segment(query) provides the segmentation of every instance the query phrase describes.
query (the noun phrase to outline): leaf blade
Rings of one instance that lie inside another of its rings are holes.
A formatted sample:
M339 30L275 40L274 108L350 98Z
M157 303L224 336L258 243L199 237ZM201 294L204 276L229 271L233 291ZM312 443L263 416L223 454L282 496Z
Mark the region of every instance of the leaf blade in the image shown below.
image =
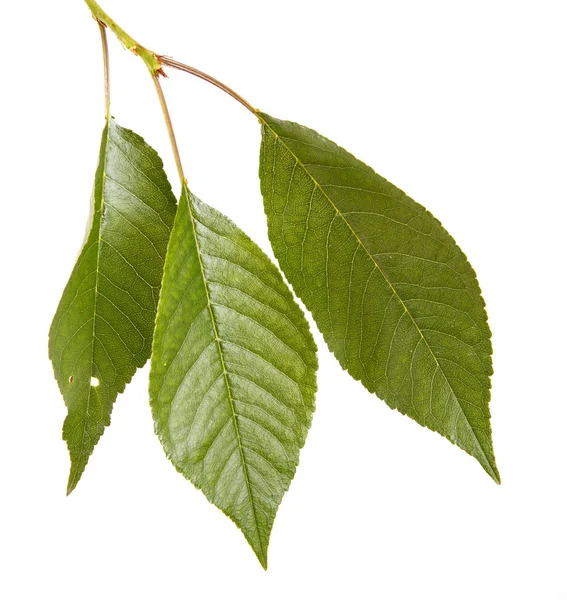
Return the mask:
M60 301L49 332L49 353L58 385L69 410L63 426L63 436L69 448L71 463L67 494L76 487L94 447L109 424L113 403L139 367L143 366L150 354L153 328L165 253L176 208L176 202L157 153L136 134L108 120L103 131L93 193L93 207L91 227Z
M262 126L260 176L270 239L281 267L297 294L311 311L332 352L351 375L397 410L443 435L476 458L496 483L500 481L492 447L488 405L490 396L491 344L484 303L474 271L452 238L430 213L349 153L311 129L259 113Z
M157 433L173 465L240 527L263 567L267 568L267 546L276 511L293 477L314 409L316 350L305 319L275 267L258 247L227 218L200 202L184 188L167 256L162 295L158 312L150 378L150 397Z

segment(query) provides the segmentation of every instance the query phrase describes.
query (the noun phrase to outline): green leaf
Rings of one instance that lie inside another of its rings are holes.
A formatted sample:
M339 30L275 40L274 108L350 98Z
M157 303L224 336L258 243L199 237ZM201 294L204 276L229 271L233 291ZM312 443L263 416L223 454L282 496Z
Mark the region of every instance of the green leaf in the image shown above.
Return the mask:
M489 409L492 348L484 303L473 268L449 234L430 213L341 147L306 127L259 114L262 125L260 175L271 244L281 267L299 297L311 311L331 351L354 378L397 410L449 439L477 459L494 481L500 482L492 446Z
M157 433L173 465L240 527L262 565L266 568L269 537L278 506L293 477L312 417L316 384L316 349L306 321L275 265L240 229L224 216L201 202L184 188L169 245L155 331L150 378L150 398Z
M167 245L176 210L176 201L166 177L161 159L138 135L119 126L111 119L104 128L94 186L92 224L84 245L65 289L50 329L49 352L58 384L68 409L63 428L63 437L67 442L71 459L68 494L75 488L94 448L110 419L113 402L132 377L137 368L143 366L151 352L152 336Z

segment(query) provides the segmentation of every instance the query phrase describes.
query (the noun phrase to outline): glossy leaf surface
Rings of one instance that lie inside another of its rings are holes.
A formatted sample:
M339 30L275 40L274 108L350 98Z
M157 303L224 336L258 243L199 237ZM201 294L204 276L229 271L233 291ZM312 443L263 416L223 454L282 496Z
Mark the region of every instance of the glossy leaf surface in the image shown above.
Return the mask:
M137 368L142 366L150 356L153 330L167 245L176 209L176 203L159 157L139 136L110 120L103 131L99 160L94 183L92 224L87 238L65 289L50 330L49 351L58 384L68 409L63 428L63 437L67 442L71 459L68 493L72 491L78 482L96 443L109 423L114 400L130 380Z
M312 313L330 349L349 373L394 408L449 439L477 459L493 480L500 482L492 445L489 408L492 347L485 307L474 271L456 243L438 221L420 205L339 146L309 128L261 114L262 132L260 176L271 243L280 265L294 289Z
M184 189L169 245L157 319L150 377L150 395L156 430L167 454L177 469L205 493L206 497L230 517L242 530L263 566L267 567L267 550L270 533L278 506L293 477L312 417L316 384L316 349L306 321L275 265L236 225Z

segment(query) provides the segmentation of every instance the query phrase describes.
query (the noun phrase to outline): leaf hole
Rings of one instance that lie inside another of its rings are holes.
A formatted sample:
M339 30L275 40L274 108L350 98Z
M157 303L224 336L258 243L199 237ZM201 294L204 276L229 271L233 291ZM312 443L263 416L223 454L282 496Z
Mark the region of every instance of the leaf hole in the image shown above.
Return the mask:
M99 379L95 377L91 377L90 384L93 387L95 387L99 386Z
M73 383L73 376L71 375L68 380L68 383L71 384Z

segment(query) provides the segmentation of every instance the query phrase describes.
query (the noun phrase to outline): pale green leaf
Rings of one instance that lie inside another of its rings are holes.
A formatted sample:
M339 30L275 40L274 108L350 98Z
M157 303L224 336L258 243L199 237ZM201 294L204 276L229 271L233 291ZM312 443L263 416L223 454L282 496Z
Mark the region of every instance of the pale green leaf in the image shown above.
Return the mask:
M49 352L58 384L69 411L63 426L63 437L67 442L71 459L68 493L72 491L78 482L96 443L109 423L113 402L132 377L136 369L142 366L150 356L153 330L167 245L176 209L176 202L157 153L136 134L119 126L110 120L103 131L99 160L94 183L92 224L84 245L65 289L50 329Z
M150 375L150 397L157 432L167 454L177 469L203 491L205 495L240 527L262 565L266 567L269 536L278 506L293 477L312 417L316 384L316 349L305 319L275 265L243 232L224 216L198 200L184 188L169 245L156 325Z
M474 271L450 235L430 213L345 150L307 127L260 114L262 129L260 176L271 243L282 270L314 317L330 349L349 373L394 408L441 434L475 457L494 480L500 482L492 446L489 409L492 348L485 307Z

